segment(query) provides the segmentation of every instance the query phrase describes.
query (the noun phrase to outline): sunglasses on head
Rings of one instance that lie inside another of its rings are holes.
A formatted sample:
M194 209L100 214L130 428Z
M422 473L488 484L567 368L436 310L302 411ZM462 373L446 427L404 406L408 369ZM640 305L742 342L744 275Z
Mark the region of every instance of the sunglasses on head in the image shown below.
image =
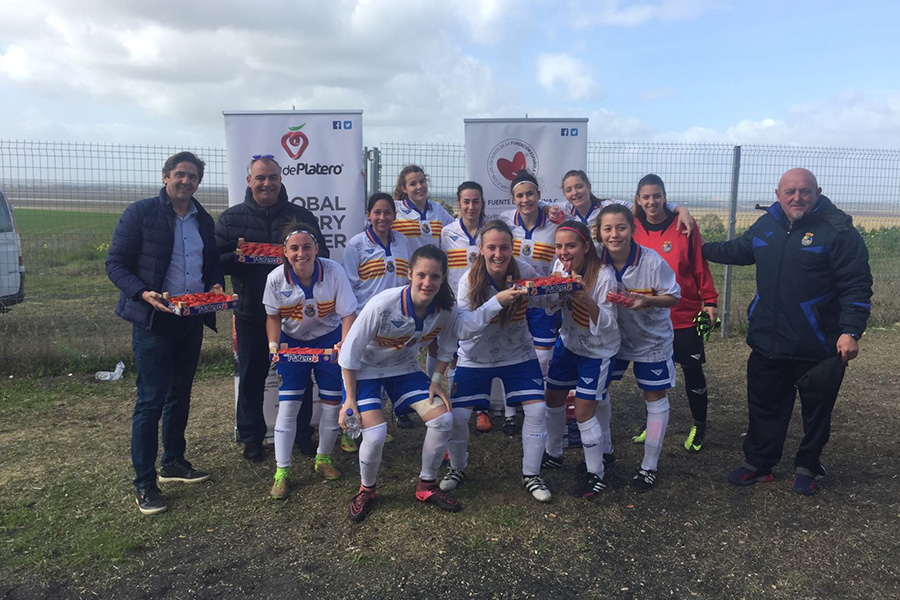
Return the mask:
M252 155L252 160L267 159L271 160L274 159L274 155L268 154L255 154L257 155Z

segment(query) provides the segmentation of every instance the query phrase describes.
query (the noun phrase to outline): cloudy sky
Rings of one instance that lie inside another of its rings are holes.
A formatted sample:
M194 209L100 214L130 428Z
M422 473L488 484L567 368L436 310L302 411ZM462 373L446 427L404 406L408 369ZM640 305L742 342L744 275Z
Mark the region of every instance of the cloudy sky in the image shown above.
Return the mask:
M893 0L330 0L272 0L268 2L88 0L0 0L0 138L224 147L222 110L363 109L365 144L393 141L462 142L464 117L589 117L589 139L792 144L878 148L900 148L900 3Z

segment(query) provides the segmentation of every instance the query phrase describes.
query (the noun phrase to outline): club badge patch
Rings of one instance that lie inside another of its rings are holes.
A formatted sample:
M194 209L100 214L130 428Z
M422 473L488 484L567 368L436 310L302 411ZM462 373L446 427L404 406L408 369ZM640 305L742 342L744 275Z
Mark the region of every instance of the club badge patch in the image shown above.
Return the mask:
M395 267L393 261L387 261L386 264L386 269L388 273L394 273L395 269Z
M431 233L431 227L429 223L424 221L420 224L421 228L421 232L425 235L430 235Z
M523 240L521 247L521 256L526 257L530 257L532 253L532 242Z
M474 263L477 258L478 254L476 251L473 251L469 253L468 259L468 263L471 265Z
M304 309L304 313L307 317L311 318L316 316L316 309L314 304L307 304Z
M812 244L813 238L813 233L811 232L807 232L803 237L800 243L804 246L809 246Z
M672 250L672 245L670 241L666 241L662 244L661 248L664 253L670 253Z

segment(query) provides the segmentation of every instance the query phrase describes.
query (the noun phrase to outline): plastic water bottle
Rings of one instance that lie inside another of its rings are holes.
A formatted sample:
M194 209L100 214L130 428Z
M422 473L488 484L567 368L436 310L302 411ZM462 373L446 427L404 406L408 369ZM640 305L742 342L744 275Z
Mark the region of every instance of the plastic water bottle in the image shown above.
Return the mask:
M346 428L346 435L353 439L359 438L361 434L361 430L360 417L352 410L354 409L346 409L344 424Z
M95 373L95 379L102 381L115 381L121 379L125 368L124 362L121 359L117 364L114 371L99 371Z

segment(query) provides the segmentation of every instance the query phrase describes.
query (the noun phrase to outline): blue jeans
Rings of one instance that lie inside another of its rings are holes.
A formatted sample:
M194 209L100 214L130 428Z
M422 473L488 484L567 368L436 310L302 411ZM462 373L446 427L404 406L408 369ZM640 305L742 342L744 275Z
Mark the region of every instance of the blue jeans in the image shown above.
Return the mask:
M199 317L177 317L162 313L156 313L151 331L137 325L133 325L133 347L137 370L137 398L133 414L131 452L135 476L133 482L136 489L156 485L156 460L158 452L159 423L162 419L162 439L164 451L160 465L166 467L183 458L186 444L184 435L188 419L191 390L203 338L203 319Z

